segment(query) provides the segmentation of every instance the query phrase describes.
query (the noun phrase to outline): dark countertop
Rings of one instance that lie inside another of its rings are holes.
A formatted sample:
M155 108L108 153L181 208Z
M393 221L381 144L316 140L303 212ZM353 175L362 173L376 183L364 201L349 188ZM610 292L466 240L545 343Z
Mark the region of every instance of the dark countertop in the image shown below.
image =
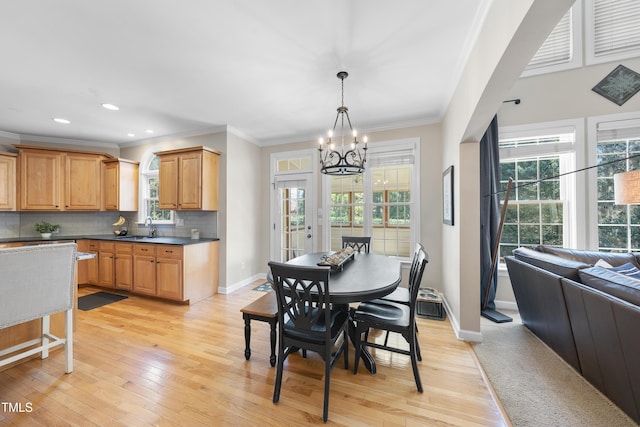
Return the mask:
M130 243L149 243L162 244L179 245L183 246L188 245L218 241L218 238L201 238L197 240L186 237L157 237L151 238L144 236L126 236L122 237L108 234L96 235L59 235L55 234L49 239L43 239L37 236L13 238L0 238L0 243L22 242L31 244L75 240L101 240Z

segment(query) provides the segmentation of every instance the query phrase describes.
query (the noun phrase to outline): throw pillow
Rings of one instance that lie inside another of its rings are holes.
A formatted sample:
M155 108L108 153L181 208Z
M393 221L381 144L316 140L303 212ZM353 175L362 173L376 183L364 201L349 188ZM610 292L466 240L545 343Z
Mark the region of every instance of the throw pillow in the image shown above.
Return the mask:
M603 259L599 259L594 265L595 266L606 268L612 268L613 266L604 260Z
M631 277L638 279L640 279L640 269L639 269L632 264L630 263L625 263L625 264L615 267L608 268L611 270L625 275Z

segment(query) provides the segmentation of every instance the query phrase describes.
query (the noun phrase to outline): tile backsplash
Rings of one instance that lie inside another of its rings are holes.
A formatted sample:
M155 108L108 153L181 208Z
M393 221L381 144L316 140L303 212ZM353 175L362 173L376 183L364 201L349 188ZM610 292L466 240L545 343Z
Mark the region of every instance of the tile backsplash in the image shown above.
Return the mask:
M36 237L40 234L34 230L34 224L44 221L60 225L59 235L64 236L109 234L120 227L112 227L120 214L127 219L129 235L146 235L148 230L143 223L138 223L137 212L26 212L0 212L0 238ZM202 238L213 238L218 237L217 228L217 212L203 211L175 211L175 217L182 225L157 225L158 236L177 237L191 237L191 229L198 229ZM51 237L55 239L56 234Z

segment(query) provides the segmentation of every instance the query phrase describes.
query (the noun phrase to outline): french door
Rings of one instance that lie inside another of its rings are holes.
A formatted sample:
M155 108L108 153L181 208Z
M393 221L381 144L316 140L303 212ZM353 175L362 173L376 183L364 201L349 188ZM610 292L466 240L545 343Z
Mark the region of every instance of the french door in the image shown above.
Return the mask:
M285 262L303 254L312 252L314 239L312 211L312 183L311 174L288 175L276 176L274 185L273 216L274 244L272 258L280 262Z

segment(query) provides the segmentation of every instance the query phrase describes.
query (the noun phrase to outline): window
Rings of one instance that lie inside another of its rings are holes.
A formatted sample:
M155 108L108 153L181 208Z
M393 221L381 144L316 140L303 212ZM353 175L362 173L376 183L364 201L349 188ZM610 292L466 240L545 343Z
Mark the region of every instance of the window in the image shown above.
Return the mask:
M140 206L143 208L139 210L139 221L144 222L146 218L150 216L156 224L174 224L174 211L170 210L163 210L159 209L158 191L159 185L159 158L152 153L148 153L141 163L140 196Z
M587 27L587 60L588 64L608 62L633 57L640 56L640 3L636 0L586 0L585 7Z
M581 28L581 1L578 0L567 12L562 18L550 34L526 67L522 75L523 77L533 75L552 72L580 67L582 63Z
M329 188L328 201L330 250L340 250L342 236L372 236L371 251L391 256L410 257L419 235L419 216L417 212L419 205L417 194L418 173L419 167L415 164L417 143L405 143L398 145L391 143L379 143L369 147L366 171L361 175L325 177Z
M540 244L563 247L571 240L572 220L574 223L575 187L572 174L567 173L574 170L574 145L575 133L568 129L558 129L558 133L547 133L542 129L524 131L532 136L519 135L515 137L503 136L500 141L501 192L500 199L504 204L509 177L513 180L500 243L500 261L518 247L535 247Z
M640 154L640 120L626 120L624 121L598 123L597 134L597 164L602 166L597 167L597 213L598 235L598 250L617 252L640 251L640 205L615 205L614 197L613 174L640 169L640 157L629 158L627 157Z

